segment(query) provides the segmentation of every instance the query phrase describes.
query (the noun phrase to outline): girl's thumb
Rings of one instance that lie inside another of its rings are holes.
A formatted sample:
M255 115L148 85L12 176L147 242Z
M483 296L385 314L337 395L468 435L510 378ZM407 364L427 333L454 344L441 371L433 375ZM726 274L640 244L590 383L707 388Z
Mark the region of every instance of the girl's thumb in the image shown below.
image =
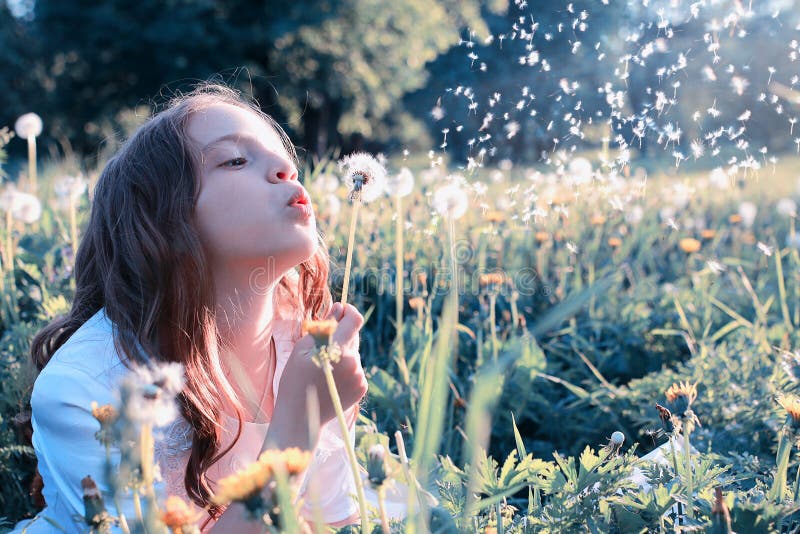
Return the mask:
M346 304L337 328L332 337L333 341L341 345L348 344L360 329L364 321L363 317L353 305Z

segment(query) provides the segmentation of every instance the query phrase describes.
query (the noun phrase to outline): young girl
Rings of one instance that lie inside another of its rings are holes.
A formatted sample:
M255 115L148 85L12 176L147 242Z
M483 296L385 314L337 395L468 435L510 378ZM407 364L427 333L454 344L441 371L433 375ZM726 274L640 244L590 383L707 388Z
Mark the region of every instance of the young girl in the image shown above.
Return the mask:
M332 527L359 522L355 488L343 440L353 441L358 404L368 389L358 352L358 333L364 319L352 305L332 304L327 284L328 258L317 231L309 196L297 179L296 154L284 131L269 117L230 88L209 85L181 97L138 129L106 166L96 186L90 220L76 257L76 293L70 313L44 328L32 342L32 358L40 371L31 397L33 438L47 506L35 519L18 524L17 532L52 532L56 522L66 533L86 530L81 480L90 474L104 496L109 513L117 515L104 470L106 451L94 435L101 427L92 414L91 403L115 403L120 378L131 372L131 363L180 362L185 368L185 384L179 395L180 417L155 433L155 454L163 480L156 482L158 496L181 495L206 517L199 521L203 532L261 532L255 523L247 521L242 504L221 508L210 504L216 482L253 462L264 449L296 446L314 452L301 489L303 515L310 520L316 513ZM334 376L350 428L350 436L341 436L322 371L310 359L314 339L299 333L302 319L332 319L339 323L332 339L343 347L343 359L334 366ZM119 511L130 519L136 517L130 493L120 494ZM307 389L316 388L315 406L308 405ZM112 462L120 462L119 450L112 449Z

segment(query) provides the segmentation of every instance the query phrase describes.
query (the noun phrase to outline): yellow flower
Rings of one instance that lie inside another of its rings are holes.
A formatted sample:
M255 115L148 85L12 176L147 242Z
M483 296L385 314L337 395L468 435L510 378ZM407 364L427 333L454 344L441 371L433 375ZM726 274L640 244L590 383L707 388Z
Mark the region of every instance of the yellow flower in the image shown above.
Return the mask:
M183 528L187 526L192 525L199 519L200 514L196 513L182 498L173 495L167 498L160 513L160 518L164 525L168 527L177 533L182 532Z
M778 398L778 403L786 410L787 414L791 419L795 427L800 427L800 398L793 395L785 395Z
M92 415L100 422L101 426L105 426L115 421L118 415L117 411L111 404L98 405L97 401L92 401L91 405L92 409Z
M231 475L220 480L218 484L219 488L212 500L215 504L222 505L226 504L232 501L244 501L261 491L271 479L273 473L270 465L259 460L250 464L245 468Z
M296 447L292 447L284 450L269 449L261 453L258 460L268 466L274 472L284 468L289 476L297 475L306 470L311 460L311 452L302 450Z
M705 229L701 231L701 237L704 239L712 239L714 238L716 234L716 230L712 229Z
M483 274L479 276L479 282L480 286L500 285L504 283L505 278L503 274L494 272L496 273L491 273Z
M303 322L302 329L304 333L312 336L318 344L327 345L330 337L335 331L338 324L336 320L331 319L329 320L307 320Z
M489 210L484 214L484 218L491 223L502 223L505 219L505 215L501 211L495 210Z
M414 297L409 299L408 303L411 309L417 310L419 309L423 309L425 304L425 300L420 297Z
M697 239L691 238L684 238L680 240L679 245L682 251L686 253L691 253L698 252L701 247L701 243Z
M681 382L678 384L673 383L668 389L665 394L666 397L669 402L675 402L680 397L685 397L689 403L693 402L697 397L697 391L696 384L690 384L687 382Z
M678 384L672 384L665 393L666 398L673 409L673 413L682 415L688 410L698 395L696 384L690 384L687 382L681 382Z
M621 246L622 242L622 240L618 237L610 237L607 242L609 246L613 248L617 248Z
M741 240L743 244L750 245L754 245L757 243L757 239L753 233L751 232L744 232L741 236Z

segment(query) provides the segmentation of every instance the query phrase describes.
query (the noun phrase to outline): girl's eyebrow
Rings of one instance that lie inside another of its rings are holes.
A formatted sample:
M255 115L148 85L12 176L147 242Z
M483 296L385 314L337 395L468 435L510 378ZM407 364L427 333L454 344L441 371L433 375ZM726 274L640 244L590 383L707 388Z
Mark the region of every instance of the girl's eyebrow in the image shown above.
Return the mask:
M201 152L205 153L213 147L225 141L235 141L233 142L244 141L254 144L267 151L258 138L248 133L231 133L222 136L212 141L202 148Z

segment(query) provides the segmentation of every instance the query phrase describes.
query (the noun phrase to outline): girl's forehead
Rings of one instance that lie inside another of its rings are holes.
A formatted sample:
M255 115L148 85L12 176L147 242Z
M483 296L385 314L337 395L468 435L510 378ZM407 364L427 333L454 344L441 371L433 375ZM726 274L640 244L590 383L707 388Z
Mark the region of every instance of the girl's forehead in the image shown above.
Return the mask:
M225 141L235 141L239 138L256 138L262 143L272 148L284 147L282 140L273 127L260 116L252 111L227 103L216 103L192 113L187 124L187 134L203 152L209 151L216 145Z

